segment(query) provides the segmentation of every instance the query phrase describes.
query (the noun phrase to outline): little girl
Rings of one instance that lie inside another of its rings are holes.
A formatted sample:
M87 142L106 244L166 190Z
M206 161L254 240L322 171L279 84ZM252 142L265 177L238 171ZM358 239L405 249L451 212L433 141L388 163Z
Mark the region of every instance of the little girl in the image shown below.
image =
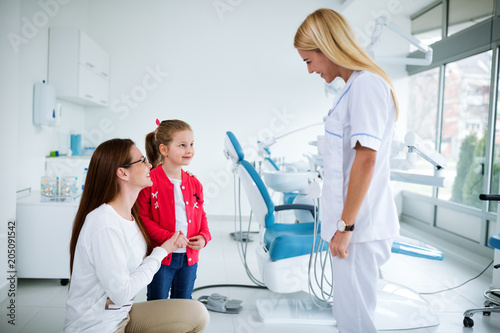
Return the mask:
M189 165L194 155L194 146L193 132L188 124L180 120L166 120L161 122L157 121L158 128L146 136L145 146L147 157L153 166L150 175L153 185L141 191L137 200L139 205L139 213L145 225L153 246L161 244L178 230L188 239L187 247L181 248L170 254L162 261L162 265L147 288L147 300L163 299L172 298L191 299L196 276L199 252L211 239L206 216L203 206L203 189L201 183L194 177L182 170L183 166Z

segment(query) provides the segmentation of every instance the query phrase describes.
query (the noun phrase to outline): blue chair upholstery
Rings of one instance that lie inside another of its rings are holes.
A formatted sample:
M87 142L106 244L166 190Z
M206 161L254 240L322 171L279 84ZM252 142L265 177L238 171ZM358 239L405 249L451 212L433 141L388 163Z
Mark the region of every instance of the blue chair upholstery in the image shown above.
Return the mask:
M489 239L489 245L492 247L496 249L500 249L500 234L498 234L491 236Z
M270 258L274 261L303 255L311 253L312 246L314 239L314 223L300 223L296 224L275 224L271 227L266 229L264 236L264 242L269 250ZM320 241L320 229L316 238L316 242L313 248L317 248ZM325 251L328 249L328 244L325 242L322 250Z
M232 147L234 150L237 157L235 162L238 162L244 159L244 153L242 148L239 142L236 138L233 133L228 131L226 134L230 141L231 141ZM231 156L233 155L232 153Z

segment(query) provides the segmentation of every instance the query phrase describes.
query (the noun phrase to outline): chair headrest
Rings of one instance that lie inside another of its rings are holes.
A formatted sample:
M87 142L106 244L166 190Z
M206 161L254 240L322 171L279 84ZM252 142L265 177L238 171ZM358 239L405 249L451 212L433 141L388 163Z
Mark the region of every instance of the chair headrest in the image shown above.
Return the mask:
M227 131L226 134L224 145L225 147L224 152L226 156L227 159L231 159L234 163L239 163L240 161L244 159L244 154L240 144L233 133L231 131Z

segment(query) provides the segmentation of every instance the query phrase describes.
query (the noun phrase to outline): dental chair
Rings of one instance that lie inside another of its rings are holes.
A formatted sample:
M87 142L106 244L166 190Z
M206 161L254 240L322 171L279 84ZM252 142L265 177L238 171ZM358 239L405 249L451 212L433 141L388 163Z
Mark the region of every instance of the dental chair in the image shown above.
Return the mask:
M487 290L483 294L485 298L484 307L480 308L470 309L464 312L464 316L463 323L464 327L474 327L474 322L472 318L473 314L479 312L483 312L483 315L489 316L491 312L500 313L500 289L492 287L494 288ZM491 247L495 249L495 260L499 262L500 256L500 252L497 250L500 250L500 234L497 234L490 237L488 242ZM500 195L489 195L481 194L479 198L482 200L486 200L493 201L491 200L500 201ZM493 284L498 283L497 278L500 282L500 271L494 271L500 269L500 263L494 266L493 280ZM497 231L500 230L499 220L500 216L497 216Z
M278 293L293 293L307 289L307 269L299 269L307 266L308 259L315 239L315 249L320 239L320 229L316 230L316 238L314 220L302 223L295 223L295 219L287 223L277 223L275 213L288 210L302 210L309 211L315 217L314 206L301 204L292 204L275 206L264 183L255 169L249 162L244 159L244 153L238 141L232 132L227 132L225 139L225 149L226 157L232 160L250 204L253 216L260 226L262 240L262 244L257 251L259 269L263 282L269 290ZM321 251L326 251L328 247L326 243Z

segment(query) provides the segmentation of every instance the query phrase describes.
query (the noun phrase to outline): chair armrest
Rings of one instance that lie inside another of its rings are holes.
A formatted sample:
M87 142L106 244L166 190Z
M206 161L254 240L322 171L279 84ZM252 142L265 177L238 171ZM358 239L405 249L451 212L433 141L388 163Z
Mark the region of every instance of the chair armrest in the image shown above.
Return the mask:
M292 210L309 210L314 217L314 207L313 205L303 204L284 204L286 205L281 205L275 206L275 211Z

